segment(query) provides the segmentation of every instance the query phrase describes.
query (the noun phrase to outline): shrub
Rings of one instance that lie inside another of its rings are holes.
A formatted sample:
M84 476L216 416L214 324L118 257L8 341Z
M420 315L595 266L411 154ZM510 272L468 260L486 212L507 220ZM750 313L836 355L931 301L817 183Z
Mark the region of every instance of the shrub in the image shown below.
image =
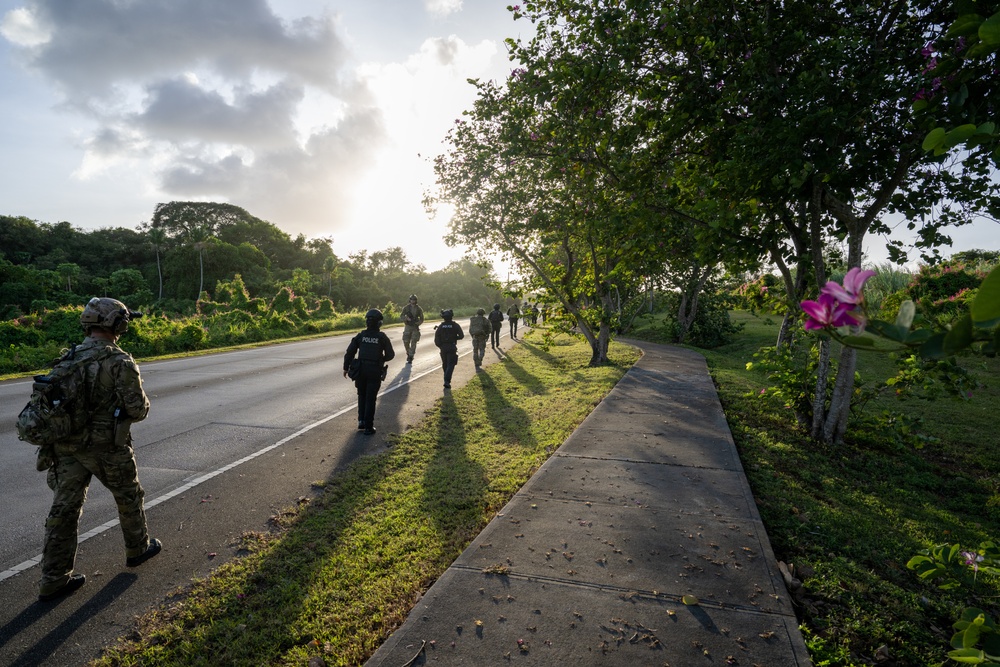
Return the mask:
M684 343L707 349L712 349L730 342L734 335L742 331L743 325L734 324L731 320L723 299L717 292L704 291L699 298L695 319L688 331ZM678 341L680 334L680 325L677 320L677 313L679 306L680 295L676 293L666 293L663 303L666 316L662 325L669 340Z

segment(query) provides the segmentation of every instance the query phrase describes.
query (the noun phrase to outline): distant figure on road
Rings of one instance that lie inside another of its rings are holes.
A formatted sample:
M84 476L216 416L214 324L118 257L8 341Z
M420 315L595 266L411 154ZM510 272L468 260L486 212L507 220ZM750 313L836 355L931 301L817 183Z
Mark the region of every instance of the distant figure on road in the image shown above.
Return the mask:
M474 364L476 369L480 368L485 355L486 341L490 335L492 330L492 326L485 315L485 309L479 308L474 316L470 317L469 332L472 338L473 348L473 356Z
M441 315L444 321L436 327L435 336L435 345L439 348L443 366L444 378L444 389L450 389L453 372L458 360L457 349L457 341L464 338L464 333L459 324L453 321L453 313L451 309L441 310Z
M491 344L493 349L497 348L500 344L500 334L502 323L504 319L504 315L500 310L500 303L495 303L488 317L492 327L491 338Z
M537 325L540 312L539 308L538 308L537 304L533 304L531 308L531 322L532 326Z
M81 344L73 346L63 358L86 359L84 395L90 417L83 428L50 448L40 448L38 470L47 470L47 484L54 492L53 504L46 520L39 597L41 601L53 600L74 592L86 583L86 575L74 572L80 518L89 485L94 476L114 495L125 544L126 566L135 567L158 554L162 547L160 540L149 538L143 504L144 492L139 482L130 429L130 423L143 420L147 416L150 405L134 358L116 344L131 319L142 316L115 299L94 297L86 304L80 320L86 336Z
M395 353L387 335L379 330L383 321L383 313L377 309L370 309L366 314L366 328L353 338L346 351L343 363L344 378L349 376L354 380L358 396L358 429L369 435L375 434L374 417L378 392L387 369L386 363L394 358Z
M518 321L520 317L520 310L517 304L513 303L507 310L507 314L510 330L510 335L513 340L517 338Z
M420 337L420 326L424 320L424 315L421 307L417 304L418 300L416 294L411 294L408 299L408 304L404 306L401 312L401 319L404 323L403 337L402 338L407 357L407 363L412 363L416 351L417 343Z

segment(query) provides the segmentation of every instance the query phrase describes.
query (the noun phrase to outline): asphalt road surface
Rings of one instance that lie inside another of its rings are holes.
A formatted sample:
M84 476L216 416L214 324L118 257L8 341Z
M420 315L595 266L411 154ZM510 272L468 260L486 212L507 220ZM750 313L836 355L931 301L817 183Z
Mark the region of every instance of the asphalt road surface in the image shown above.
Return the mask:
M275 512L315 492L310 482L323 480L359 456L385 450L387 434L412 428L443 393L440 359L433 344L433 324L424 324L415 362L406 365L400 327L386 329L396 351L378 404L375 436L364 436L356 430L356 392L352 382L342 377L342 358L351 336L345 335L188 358L140 363L144 386L152 401L148 418L132 427L151 535L164 541L164 553L137 569L124 568L124 550L112 496L96 480L92 483L81 521L81 543L75 568L88 576L87 584L77 593L53 604L36 602L44 522L52 499L43 474L34 470L35 447L19 442L13 424L30 391L30 379L0 382L0 572L0 665L84 665L117 637L130 630L136 616L162 602L167 595L234 556L237 537L246 530L262 530ZM459 342L460 361L452 384L458 388L473 374L470 336ZM500 356L488 349L487 364Z

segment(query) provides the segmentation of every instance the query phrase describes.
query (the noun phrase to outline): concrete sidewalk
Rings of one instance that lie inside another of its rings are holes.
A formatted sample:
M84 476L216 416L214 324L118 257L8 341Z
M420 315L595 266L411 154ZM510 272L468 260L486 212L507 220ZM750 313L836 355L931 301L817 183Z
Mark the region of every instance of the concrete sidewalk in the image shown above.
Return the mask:
M642 358L454 563L417 604L406 621L365 664L371 667L435 664L481 666L510 664L668 666L711 665L807 666L811 664L788 595L758 513L703 356L689 350L629 340L645 352Z

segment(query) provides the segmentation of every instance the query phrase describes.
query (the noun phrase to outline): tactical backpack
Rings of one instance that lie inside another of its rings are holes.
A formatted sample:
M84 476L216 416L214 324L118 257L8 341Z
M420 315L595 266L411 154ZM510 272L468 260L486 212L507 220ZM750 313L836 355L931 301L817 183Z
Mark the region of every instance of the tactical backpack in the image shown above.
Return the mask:
M16 424L19 439L41 447L49 446L83 430L89 419L86 379L86 365L111 355L107 354L92 356L76 357L76 345L73 345L56 364L48 374L35 376L29 401L19 414Z

